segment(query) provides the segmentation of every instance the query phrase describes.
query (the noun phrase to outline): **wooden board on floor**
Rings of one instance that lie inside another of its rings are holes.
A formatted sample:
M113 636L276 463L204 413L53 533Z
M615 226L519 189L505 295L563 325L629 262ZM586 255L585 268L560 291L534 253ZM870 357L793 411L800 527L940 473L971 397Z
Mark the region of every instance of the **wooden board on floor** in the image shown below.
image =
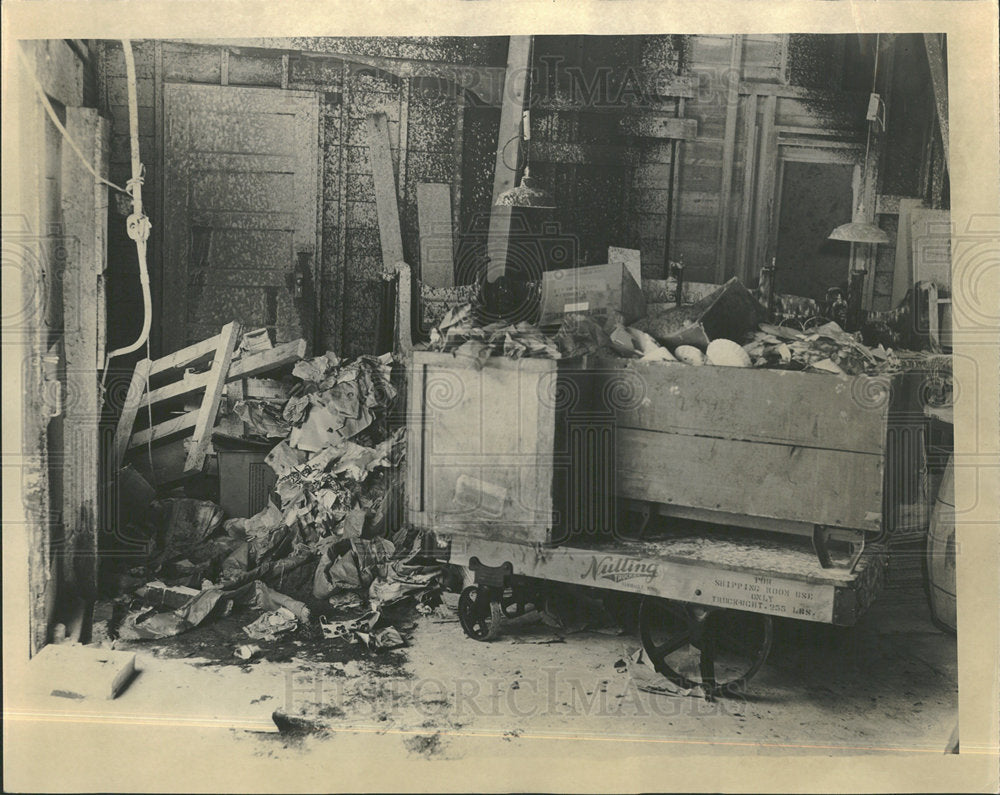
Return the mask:
M424 284L433 287L454 287L453 231L451 197L451 186L447 184L433 183L418 183L417 188L417 201L420 242L420 281Z

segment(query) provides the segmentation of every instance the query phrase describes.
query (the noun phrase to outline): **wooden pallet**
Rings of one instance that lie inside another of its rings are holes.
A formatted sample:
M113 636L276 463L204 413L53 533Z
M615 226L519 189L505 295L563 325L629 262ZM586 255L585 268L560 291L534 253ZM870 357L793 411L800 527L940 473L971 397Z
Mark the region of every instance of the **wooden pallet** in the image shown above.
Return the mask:
M241 325L234 321L223 327L220 334L175 352L158 360L145 359L137 363L117 427L114 442L115 465L120 468L130 451L157 443L162 450L167 437L174 437L172 454L158 457L170 459L162 466L152 465L157 472L170 472L172 476L183 477L202 471L208 452L225 385L261 374L301 359L305 355L306 341L301 339L244 356L234 362L234 353L240 338ZM201 403L197 408L139 431L133 430L140 409L150 410L158 404L202 391ZM185 369L193 364L211 361L208 371L185 375ZM151 390L148 385L153 378L165 374L174 379ZM172 478L162 474L153 478L158 483Z

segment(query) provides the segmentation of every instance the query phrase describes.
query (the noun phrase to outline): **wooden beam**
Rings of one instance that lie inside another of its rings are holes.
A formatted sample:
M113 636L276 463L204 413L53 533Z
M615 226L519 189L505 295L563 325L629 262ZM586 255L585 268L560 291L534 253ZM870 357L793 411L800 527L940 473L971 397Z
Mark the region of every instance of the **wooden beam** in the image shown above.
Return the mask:
M734 161L737 120L739 105L738 82L734 77L742 73L743 35L735 34L732 38L730 60L729 85L726 100L726 111L718 224L716 240L716 258L715 279L716 283L722 283L727 275L726 270L731 193Z
M830 101L842 102L846 99L852 99L861 102L866 102L869 95L868 92L848 91L834 91L763 82L749 81L741 81L738 87L738 93L744 95L757 94L761 96L775 96L781 98L814 100L818 103Z
M902 201L913 197L888 194L879 194L876 199L875 211L877 215L899 215Z
M902 301L913 284L913 276L911 238L911 225L910 214L914 209L922 207L923 203L920 198L900 198L898 209L897 232L893 271L891 302L891 308L895 308Z
M156 425L151 428L138 431L133 435L127 449L133 449L172 435L196 426L200 412L199 410L195 410Z
M159 402L175 398L197 391L206 387L208 382L208 372L191 375L172 383L148 392L142 402L141 406L151 406Z
M148 358L139 361L134 369L132 378L118 422L114 439L115 459L115 471L121 466L126 451L130 445L130 438L134 438L132 434L136 416L146 389L152 363Z
M696 119L688 119L649 113L633 113L623 117L620 122L622 130L627 134L648 138L692 140L697 137L698 124Z
M227 382L245 378L249 378L287 365L302 359L305 355L307 347L307 341L303 339L293 341L281 344L271 349L244 356L232 364L227 375Z
M98 551L97 532L99 509L98 481L99 473L101 398L98 389L98 371L103 368L104 300L104 277L107 249L106 232L108 212L107 187L95 179L70 147L62 147L62 207L66 238L75 242L75 256L67 266L62 282L66 392L74 398L64 402L64 460L72 466L63 466L63 518L67 531L67 565L64 571L69 585L81 596L88 598L96 596ZM110 125L92 108L66 107L66 125L68 133L103 176L107 177L108 149Z
M387 119L385 114L377 113L368 115L369 150L373 177L383 264L383 268L391 268L396 262L404 260L398 208L396 181L392 166Z
M149 371L150 377L171 369L189 366L196 361L213 353L219 344L219 335L212 337L181 349L152 362Z
M758 95L752 94L747 98L744 113L745 130L744 139L744 178L740 201L740 213L737 244L737 275L744 283L748 283L747 263L750 254L749 249L752 228L751 217L754 204L753 200L757 161L757 136L758 132L757 115Z
M772 94L765 97L763 108L762 126L760 131L759 178L757 182L757 190L754 217L754 227L755 233L750 260L747 264L747 279L757 274L762 266L767 265L767 258L771 243L770 232L775 211L775 193L778 164L777 135L775 124L777 97Z
M883 181L883 164L887 139L886 132L879 123L868 122L872 125L871 144L871 153L863 185L863 206L865 210L865 220L877 224L876 208L877 200ZM875 90L880 96L885 104L887 116L891 111L889 107L893 82L895 34L887 34L876 38L876 56L882 65L875 75L876 81ZM876 274L878 259L878 246L864 246L862 253L866 273L862 296L862 306L865 311L870 311L874 308Z
M532 142L531 157L533 162L544 163L606 165L615 165L626 164L634 160L635 156L628 148L620 145L540 141Z
M233 321L224 326L219 336L219 342L209 374L202 404L198 414L192 441L184 468L184 472L196 472L201 470L211 439L211 432L216 420L223 390L232 360L235 348L239 340L241 329L240 323Z
M948 168L949 154L948 90L947 85L947 77L941 45L938 34L926 33L923 35L926 52L931 75L935 102L936 114L942 139L945 159L945 167Z
M451 189L450 185L441 183L418 183L417 188L417 203L420 244L420 283L433 287L454 287L454 264Z
M511 221L511 207L496 207L496 200L501 193L514 187L520 155L522 115L525 105L530 65L532 36L510 36L494 171L494 178L487 246L488 263L487 268L487 278L491 281L498 279L505 272Z

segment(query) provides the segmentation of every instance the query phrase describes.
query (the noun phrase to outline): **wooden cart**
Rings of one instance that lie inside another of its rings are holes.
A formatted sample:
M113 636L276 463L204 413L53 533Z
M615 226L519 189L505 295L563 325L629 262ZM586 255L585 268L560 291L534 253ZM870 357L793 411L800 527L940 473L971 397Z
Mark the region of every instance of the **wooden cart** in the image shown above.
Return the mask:
M448 354L414 352L410 369L408 497L412 524L450 539L450 561L474 571L475 583L460 596L459 615L466 634L481 641L494 637L507 618L538 602L537 585L545 580L641 594L639 626L643 647L656 668L682 686L702 685L708 694L743 685L760 668L770 648L773 616L850 626L865 612L883 584L887 558L885 543L899 507L912 496L899 488L919 460L910 453L920 422L909 410L913 388L904 376L873 378L604 360L587 364L493 357L477 370ZM670 517L670 532L651 537L646 530L654 513ZM617 505L601 497L617 494Z

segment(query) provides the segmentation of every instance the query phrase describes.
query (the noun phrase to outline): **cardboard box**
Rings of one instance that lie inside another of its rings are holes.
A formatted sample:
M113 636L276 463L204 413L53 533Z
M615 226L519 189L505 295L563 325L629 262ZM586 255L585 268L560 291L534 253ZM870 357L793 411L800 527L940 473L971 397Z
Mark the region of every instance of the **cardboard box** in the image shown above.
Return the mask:
M633 275L632 268L621 262L601 265L550 271L543 274L540 320L542 324L557 322L563 315L576 313L597 314L613 309L621 313L626 324L631 324L645 315L645 302L640 284Z

